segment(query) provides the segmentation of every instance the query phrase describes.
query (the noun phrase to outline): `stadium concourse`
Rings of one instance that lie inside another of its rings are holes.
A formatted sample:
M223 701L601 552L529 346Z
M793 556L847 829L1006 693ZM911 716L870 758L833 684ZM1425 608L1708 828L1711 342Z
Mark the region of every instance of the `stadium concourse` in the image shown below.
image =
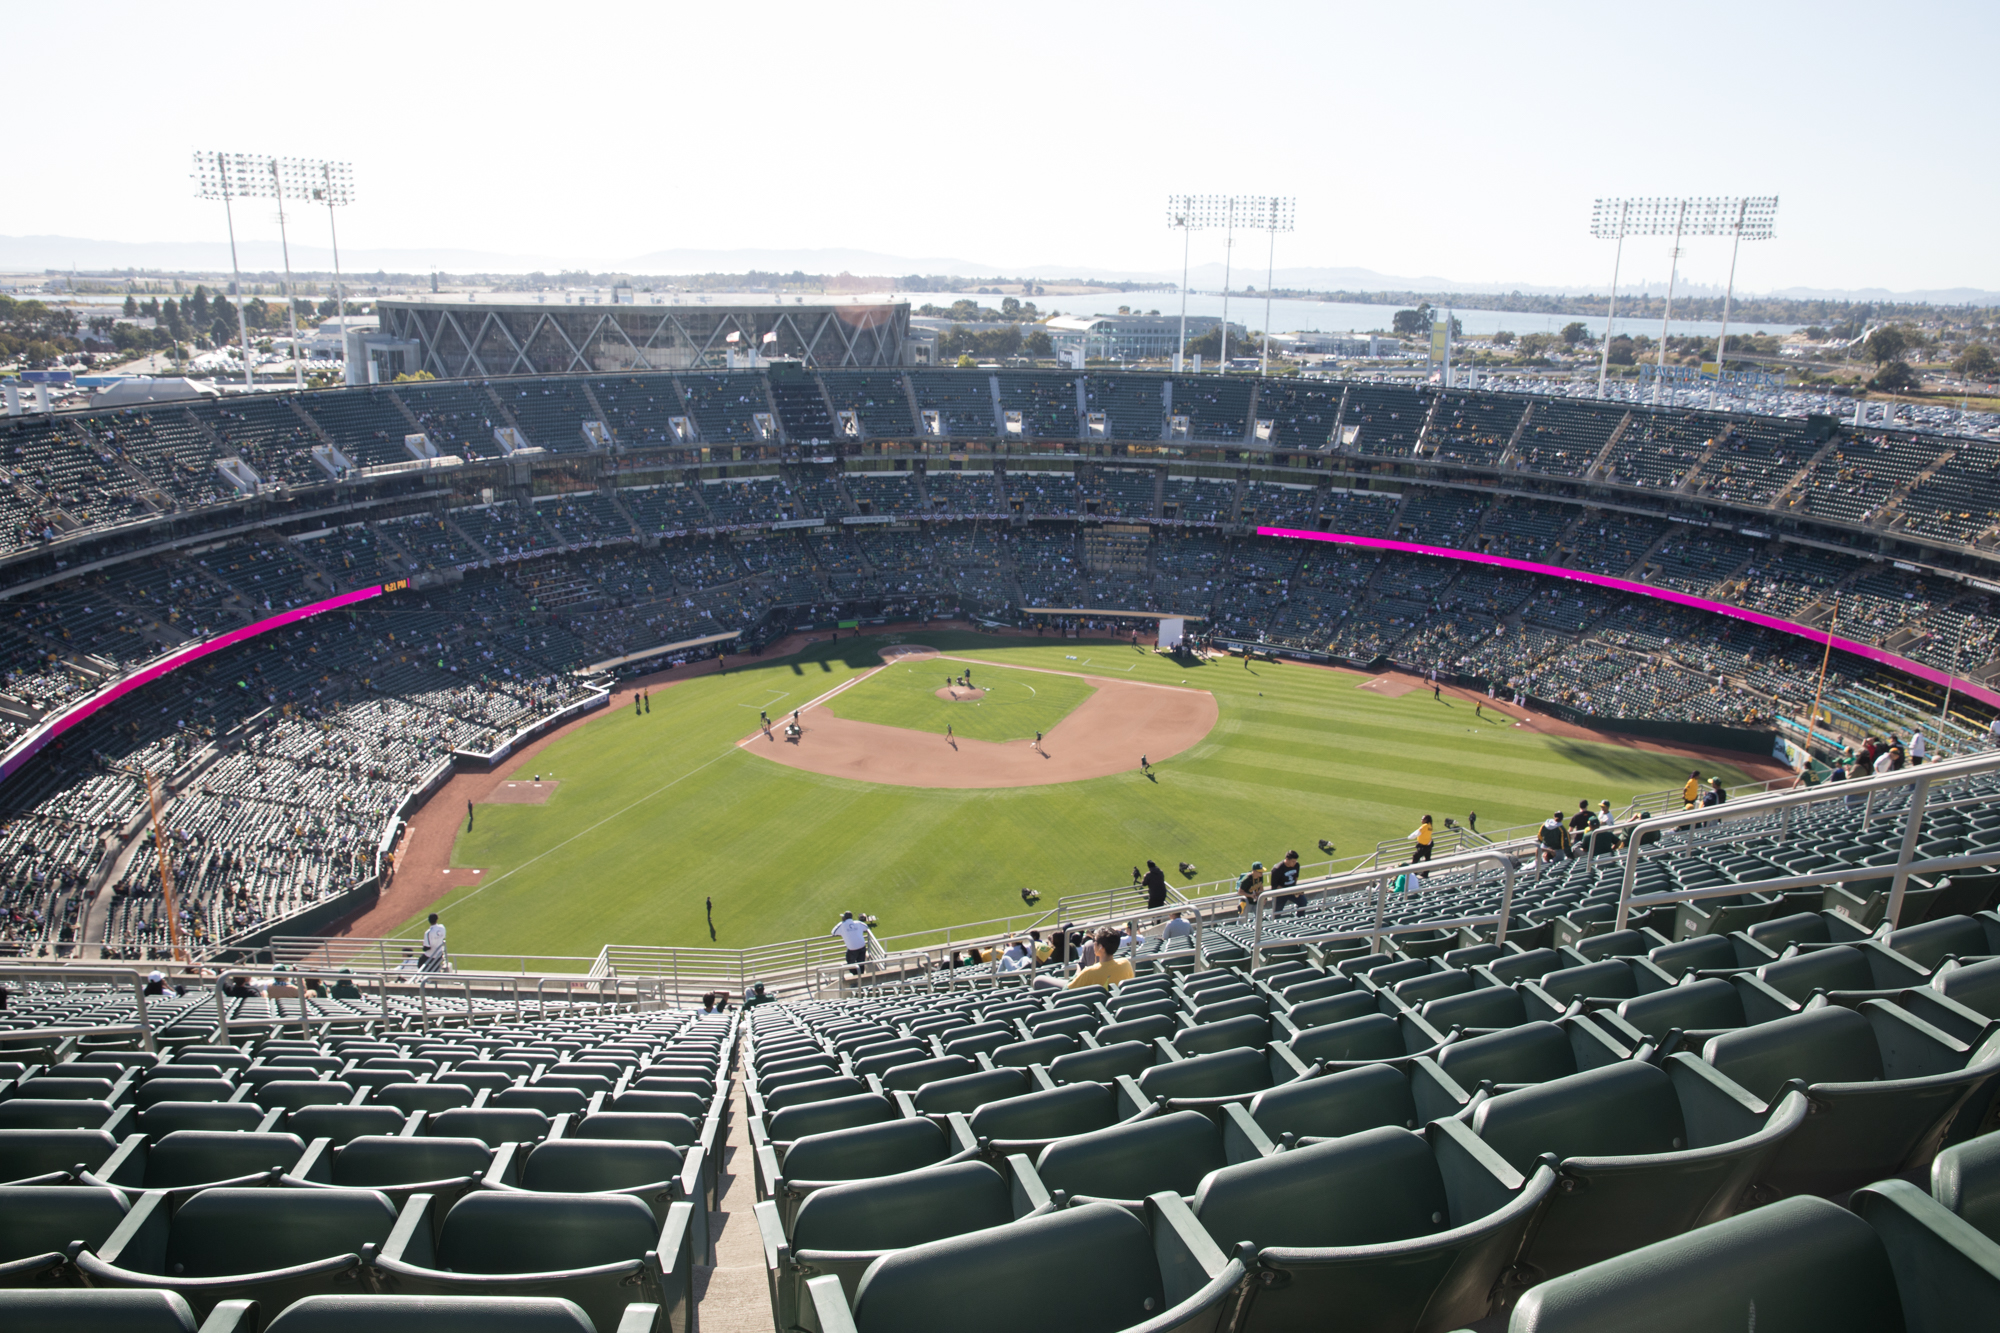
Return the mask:
M1131 632L1174 616L1211 644L1439 677L1576 721L1744 746L1788 738L1832 762L1843 743L1924 733L1932 757L1983 746L1995 711L2000 456L1990 440L1909 429L1372 381L781 367L767 371L418 382L0 418L0 938L29 958L164 958L173 927L201 954L314 928L377 874L402 822L442 779L592 705L618 677L763 646L806 627L951 614L1053 633ZM144 774L160 778L161 822L175 845L179 921L165 921Z
M709 994L696 1009L648 978L604 978L582 991L516 975L350 974L326 994L247 986L247 968L145 980L138 969L20 968L0 1039L0 1319L11 1333L58 1333L79 1327L296 1333L518 1329L526 1333L885 1332L934 1327L940 1308L971 1333L1019 1328L1021 1303L967 1292L1061 1293L1056 1326L1104 1333L1295 1329L1560 1331L1761 1327L1947 1333L1992 1328L2000 1303L2000 932L2000 755L1984 755L1621 823L1587 855L1531 868L1496 846L1438 858L1412 883L1384 867L1271 890L1248 912L1203 902L1197 933L1147 938L1145 911L1093 922L1095 958L849 982L832 997Z

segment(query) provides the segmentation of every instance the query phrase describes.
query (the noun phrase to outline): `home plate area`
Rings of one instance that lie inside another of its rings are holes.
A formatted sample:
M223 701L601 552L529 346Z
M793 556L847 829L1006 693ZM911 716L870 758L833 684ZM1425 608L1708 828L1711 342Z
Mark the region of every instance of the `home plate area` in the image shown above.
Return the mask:
M481 804L544 804L554 793L561 783L553 779L543 781L527 780L506 781L498 784Z

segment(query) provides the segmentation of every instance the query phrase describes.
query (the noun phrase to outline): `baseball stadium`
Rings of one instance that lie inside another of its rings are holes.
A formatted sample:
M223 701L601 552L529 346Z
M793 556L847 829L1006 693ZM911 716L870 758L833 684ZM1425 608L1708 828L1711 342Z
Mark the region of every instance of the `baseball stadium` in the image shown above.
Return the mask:
M1991 1322L2000 1234L1972 1201L2000 1177L2000 720L2000 504L1993 439L1927 427L1368 378L908 367L889 351L908 316L785 315L783 356L737 367L714 317L652 363L633 332L661 311L563 325L524 307L412 302L362 354L430 378L0 417L0 894L1 1218L0 1284L45 1312L156 1299L178 1329L347 1330L359 1319L577 1330L900 1329L989 1285L1057 1288L1084 1329L1431 1329L1734 1328L1749 1308L1829 1311L1825 1328L1958 1329ZM745 309L736 336L761 341L781 315Z

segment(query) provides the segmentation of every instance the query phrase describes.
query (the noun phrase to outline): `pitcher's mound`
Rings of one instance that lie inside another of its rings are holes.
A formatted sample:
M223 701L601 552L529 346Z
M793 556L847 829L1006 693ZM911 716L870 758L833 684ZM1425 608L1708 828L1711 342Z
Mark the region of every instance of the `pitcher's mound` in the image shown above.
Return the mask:
M482 803L491 804L543 804L553 795L560 784L554 779L541 781L525 780L506 781L498 784Z
M934 658L940 655L939 650L931 646L918 644L896 644L883 647L877 652L886 665L902 662L912 662Z
M972 702L982 699L987 690L980 687L952 686L954 687L942 687L934 691L934 695L941 700L960 702Z

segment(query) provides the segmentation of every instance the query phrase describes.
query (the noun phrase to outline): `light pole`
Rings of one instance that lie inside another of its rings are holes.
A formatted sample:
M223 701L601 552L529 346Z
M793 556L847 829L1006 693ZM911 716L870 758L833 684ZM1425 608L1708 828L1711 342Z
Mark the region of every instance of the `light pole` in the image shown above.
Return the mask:
M1266 314L1260 365L1260 376L1268 374L1272 293L1276 234L1282 231L1288 233L1294 230L1295 216L1295 199L1288 197L1269 197L1248 201L1254 206L1261 205L1261 214L1258 218L1258 227L1269 232L1269 249L1267 256Z
M258 160L247 155L216 152L196 152L193 159L198 198L224 201L232 259L232 287L236 299L246 390L254 387L244 294L242 289L230 201L235 198L255 197L259 192Z
M1595 238L1617 240L1612 288L1600 364L1599 395L1603 396L1623 239L1628 236L1673 236L1671 265L1657 367L1664 372L1666 337L1682 237L1731 235L1733 243L1721 338L1725 340L1733 292L1736 250L1742 239L1768 240L1774 233L1777 196L1700 197L1598 198L1593 205L1591 232ZM1725 342L1718 341L1718 374L1722 368ZM1657 403L1661 377L1656 371L1655 399Z
M1183 230L1184 245L1179 338L1173 358L1174 374L1182 374L1186 335L1189 241L1192 230L1212 230L1222 219L1224 204L1222 197L1209 195L1169 195L1167 208L1168 226Z
M311 159L281 159L282 188L293 197L327 205L335 276L336 321L341 340L343 359L346 354L344 289L339 260L335 208L353 203L354 191L351 163Z

